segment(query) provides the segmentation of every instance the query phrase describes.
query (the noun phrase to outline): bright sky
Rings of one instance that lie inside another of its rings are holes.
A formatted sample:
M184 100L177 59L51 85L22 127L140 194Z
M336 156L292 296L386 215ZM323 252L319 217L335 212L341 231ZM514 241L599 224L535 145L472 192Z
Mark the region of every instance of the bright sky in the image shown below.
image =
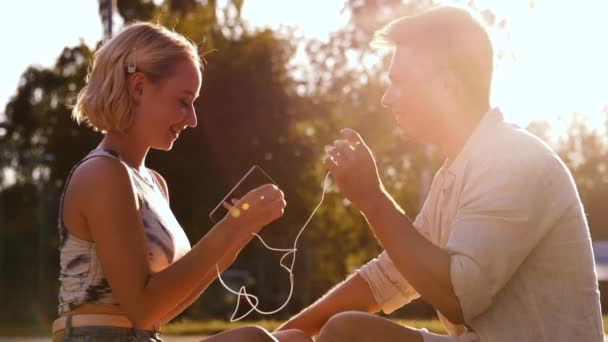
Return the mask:
M606 41L608 34L608 21L603 17L608 11L608 0L583 0L574 2L562 0L537 0L533 9L528 7L529 0L476 0L476 4L482 8L490 8L497 14L498 20L507 19L510 38L503 32L492 32L495 46L502 47L515 53L515 60L507 58L497 62L493 102L501 107L510 120L523 125L531 119L547 119L558 131L560 125L557 121L558 116L568 116L573 112L583 113L587 117L591 125L597 127L602 126L604 117L602 111L608 103L608 45Z
M506 57L498 62L495 79L493 104L501 107L508 120L524 126L532 120L547 119L559 130L558 116L578 111L587 115L595 125L600 125L601 111L608 102L608 43L608 22L602 16L608 12L608 0L582 0L575 2L563 0L536 0L533 10L528 7L529 0L475 0L478 7L491 9L499 20L507 18L510 37L503 31L491 33L496 47L514 52L515 60ZM10 96L14 95L20 75L31 64L51 66L64 46L76 46L81 38L89 45L93 45L102 35L101 23L98 14L98 0L54 0L10 1L0 13L0 43L6 47L0 66L0 115ZM345 24L347 18L339 13L344 0L301 0L295 1L245 0L242 16L253 25L276 28L283 24L298 26L305 36L326 39L329 32ZM18 31L19 35L12 35L10 31Z
M52 66L64 47L78 45L82 37L88 45L93 46L102 36L101 20L98 15L98 4L96 0L57 0L51 1L39 0L7 1L0 12L0 45L4 47L0 67L0 112L4 112L5 106L11 96L15 95L20 77L30 64L46 66Z

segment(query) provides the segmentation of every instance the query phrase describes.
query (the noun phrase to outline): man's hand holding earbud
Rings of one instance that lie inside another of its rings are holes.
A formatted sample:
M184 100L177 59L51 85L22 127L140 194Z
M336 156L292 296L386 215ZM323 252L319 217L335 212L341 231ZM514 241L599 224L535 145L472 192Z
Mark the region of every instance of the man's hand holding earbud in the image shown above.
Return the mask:
M351 129L346 128L340 131L343 139L335 141L333 146L328 151L328 155L325 159L325 165L332 175L337 185L345 196L348 199L360 210L364 212L373 205L374 201L384 193L383 186L379 177L375 160L371 151L358 133Z

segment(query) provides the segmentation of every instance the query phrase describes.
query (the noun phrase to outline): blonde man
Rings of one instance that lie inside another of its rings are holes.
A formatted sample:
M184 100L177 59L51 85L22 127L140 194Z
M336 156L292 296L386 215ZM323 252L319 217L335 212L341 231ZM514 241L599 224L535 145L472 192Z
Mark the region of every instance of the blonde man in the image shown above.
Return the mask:
M427 198L417 218L412 222L386 192L379 178L372 153L358 134L348 129L342 131L343 139L336 141L325 162L344 195L362 212L385 251L320 299L287 322L281 329L297 328L322 341L426 341L538 342L577 341L601 342L603 338L598 289L588 228L583 209L571 175L558 156L539 140L518 127L504 123L500 110L489 105L493 63L493 49L486 31L468 12L457 8L443 7L394 21L378 32L374 44L394 46L389 73L390 83L381 102L393 112L404 139L437 145L447 159L436 175ZM400 325L372 314L381 310L389 313L421 296L436 309L449 336L438 335Z

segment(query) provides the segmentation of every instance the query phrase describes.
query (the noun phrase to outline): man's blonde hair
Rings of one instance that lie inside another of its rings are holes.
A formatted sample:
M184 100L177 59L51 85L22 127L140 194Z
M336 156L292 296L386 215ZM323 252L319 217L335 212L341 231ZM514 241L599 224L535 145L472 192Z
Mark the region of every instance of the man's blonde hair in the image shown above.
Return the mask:
M135 22L124 27L122 31L105 43L95 53L86 80L86 84L79 93L72 111L72 117L79 123L84 122L95 130L105 133L112 131L124 132L132 123L133 117L133 106L128 88L128 80L129 74L136 71L144 73L146 77L154 82L161 81L170 75L176 62L180 60L190 60L200 67L200 57L196 45L183 36L156 23L144 22Z
M423 49L431 53L434 62L443 63L449 72L463 85L469 101L488 100L490 92L493 69L493 47L488 34L479 18L467 10L455 7L443 6L427 10L416 15L399 18L389 23L376 32L370 45L375 48L395 47L404 46Z

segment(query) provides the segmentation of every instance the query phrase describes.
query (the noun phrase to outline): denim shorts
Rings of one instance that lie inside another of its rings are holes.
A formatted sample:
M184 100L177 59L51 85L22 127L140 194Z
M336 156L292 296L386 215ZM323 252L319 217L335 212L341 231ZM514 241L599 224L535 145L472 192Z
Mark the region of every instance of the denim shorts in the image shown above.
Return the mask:
M145 342L162 342L160 334L154 331L131 328L116 327L108 326L89 326L71 327L71 317L68 316L65 329L57 331L53 337L53 342Z

